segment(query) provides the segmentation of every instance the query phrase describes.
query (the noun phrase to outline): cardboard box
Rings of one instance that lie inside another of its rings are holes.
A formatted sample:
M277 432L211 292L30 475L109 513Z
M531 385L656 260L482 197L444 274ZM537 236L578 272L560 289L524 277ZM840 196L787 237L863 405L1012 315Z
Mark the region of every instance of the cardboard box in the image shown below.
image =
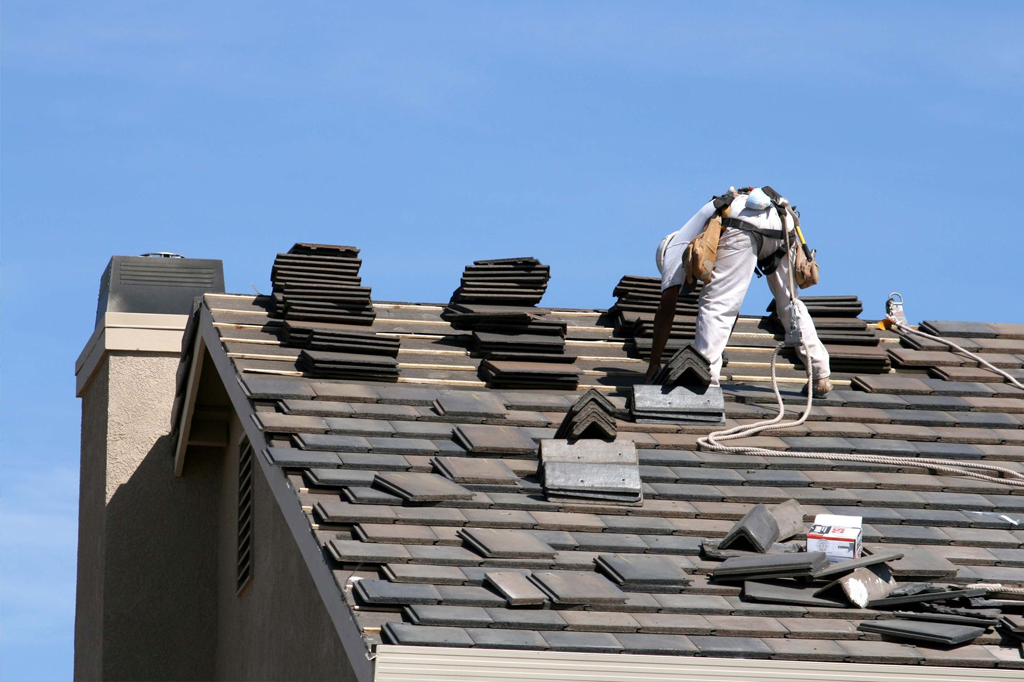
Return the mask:
M814 523L807 534L807 552L825 552L832 564L861 557L862 541L862 517L834 515L828 514L817 514Z

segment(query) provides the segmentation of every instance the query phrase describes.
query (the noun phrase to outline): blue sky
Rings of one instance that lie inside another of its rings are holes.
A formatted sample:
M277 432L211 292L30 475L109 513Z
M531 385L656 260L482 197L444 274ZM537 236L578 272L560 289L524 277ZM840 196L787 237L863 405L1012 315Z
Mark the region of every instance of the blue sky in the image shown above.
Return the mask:
M0 240L2 315L0 554L0 679L71 679L72 669L80 407L74 395L73 362L92 331L99 277L110 255L162 250L224 260L228 291L267 291L273 255L298 241L357 244L364 250L364 281L381 300L446 300L471 259L530 254L552 265L546 305L605 307L621 274L654 274L655 245L710 197L731 185L772 184L800 207L808 238L819 251L823 282L812 294L858 294L875 317L891 289L905 294L911 319L1024 321L1020 200L1024 151L1024 7L1019 3L619 3L61 2L5 0L2 19L2 190ZM744 312L758 313L768 301L767 287L755 281Z

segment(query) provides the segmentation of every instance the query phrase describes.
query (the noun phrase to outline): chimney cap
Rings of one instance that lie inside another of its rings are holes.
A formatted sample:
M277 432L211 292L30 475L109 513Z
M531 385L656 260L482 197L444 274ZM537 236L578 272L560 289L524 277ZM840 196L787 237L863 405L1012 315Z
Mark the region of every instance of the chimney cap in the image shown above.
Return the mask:
M102 323L106 312L120 312L188 315L192 310L194 298L208 292L224 293L223 266L221 260L185 258L175 253L159 252L137 256L112 256L101 278L97 308L96 325Z

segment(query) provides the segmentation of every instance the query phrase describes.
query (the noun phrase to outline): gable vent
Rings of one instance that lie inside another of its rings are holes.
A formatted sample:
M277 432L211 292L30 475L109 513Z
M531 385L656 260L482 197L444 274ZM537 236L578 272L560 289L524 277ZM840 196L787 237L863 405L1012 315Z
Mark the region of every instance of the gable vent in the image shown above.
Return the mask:
M252 580L252 563L253 539L252 524L253 502L252 488L253 474L253 449L249 443L245 442L240 452L239 458L238 481L238 511L237 516L238 524L237 547L237 593L240 594Z

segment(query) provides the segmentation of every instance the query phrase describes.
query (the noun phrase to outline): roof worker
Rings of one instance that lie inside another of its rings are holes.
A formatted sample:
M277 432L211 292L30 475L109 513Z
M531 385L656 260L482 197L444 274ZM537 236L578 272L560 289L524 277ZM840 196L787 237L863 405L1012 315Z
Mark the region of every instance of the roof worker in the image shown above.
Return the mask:
M710 363L713 385L719 385L723 354L755 270L766 277L776 303L776 310L785 329L789 329L791 296L790 271L794 268L795 280L801 288L817 283L817 265L813 263L813 253L797 242L799 218L785 199L768 186L730 191L709 201L679 230L667 236L658 247L656 258L662 279L660 303L655 317L652 353L644 382L651 382L660 368L661 357L670 336L679 295L693 292L699 278L706 282L700 295L694 346ZM814 396L823 396L831 390L829 358L803 302L796 298L798 329L808 348L815 382ZM787 255L781 213L784 218L792 247ZM808 362L804 348L797 343L797 352L804 363ZM717 252L707 246L717 239ZM809 273L807 257L814 273Z

